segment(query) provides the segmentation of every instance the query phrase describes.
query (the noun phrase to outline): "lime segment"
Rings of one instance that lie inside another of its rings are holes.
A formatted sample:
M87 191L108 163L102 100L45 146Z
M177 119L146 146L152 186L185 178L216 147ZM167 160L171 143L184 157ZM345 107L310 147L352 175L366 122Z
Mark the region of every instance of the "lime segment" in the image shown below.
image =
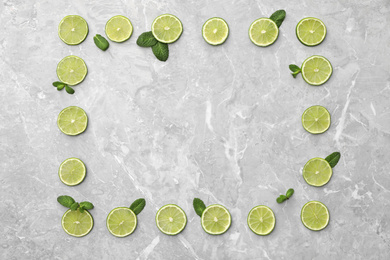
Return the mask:
M225 42L228 37L229 33L229 29L228 25L225 20L221 19L223 18L214 17L206 21L202 28L202 33L204 40L208 43L212 45L219 45Z
M88 26L86 21L81 17L77 15L70 15L65 17L61 20L61 21L58 27L58 34L61 40L67 44L70 45L75 45L79 44L84 41L87 36L88 32Z
M314 186L318 186L316 187L322 186L328 183L332 175L332 169L328 162L325 160L321 158L313 158L308 161L305 165L303 169L303 177L308 184Z
M160 231L165 234L170 235L176 235L183 231L185 227L187 222L187 218L185 212L178 206L173 204L169 204L160 208L156 215L156 224Z
M62 162L59 169L59 176L61 181L65 184L69 186L74 186L80 184L84 179L86 175L86 169L85 165L80 159L76 158L69 158Z
M137 218L135 214L131 209L124 207L119 207L114 209L109 213L109 214L107 218L106 223L108 229L111 234L117 237L124 237L129 235L133 233L136 228L137 224Z
M256 45L261 47L265 47L270 45L272 44L277 40L279 32L279 29L275 22L268 18L262 18L255 20L251 25L249 29L249 36L251 41Z
M316 105L308 108L305 110L302 116L302 125L305 130L312 134L318 134L323 133L329 129L331 122L331 118L330 114L327 109L321 106Z
M183 30L183 26L181 22L176 16L169 14L164 14L159 16L153 21L152 26L152 33L157 40L164 43L172 43L178 40L181 35Z
M78 210L74 211L70 210L66 211L62 218L62 226L65 232L71 236L80 237L87 235L92 229L94 223L93 218L90 213L86 210L82 213Z
M109 20L106 24L105 28L105 32L107 36L111 41L118 42L123 42L127 40L131 37L133 31L133 27L131 21L126 17L121 15L117 15L109 19Z
M301 220L305 227L309 229L314 231L318 231L323 229L328 225L330 216L327 207L322 203L318 201L310 201L303 206L301 213Z
M83 109L80 108L75 106L71 106L62 110L58 116L57 123L57 124L59 128L64 134L68 135L72 135L72 136L80 134L86 130L88 121L88 118L86 114Z
M275 216L273 212L269 207L262 205L254 207L248 214L247 222L249 227L255 234L264 236L269 234L274 230L276 219L275 221Z
M71 55L64 58L58 63L57 68L57 75L60 81L66 84L71 85L76 85L82 82L86 76L87 74L87 67L83 59L73 55Z
M325 39L327 31L325 25L320 19L311 17L308 17L303 19L297 24L296 29L296 34L299 41L305 45L310 46L315 46L319 44Z
M301 73L303 78L308 84L316 86L321 85L328 81L332 74L333 69L331 63L325 58L321 56L315 55L308 58L304 61L302 65L302 69Z
M224 206L216 204L207 207L202 214L201 220L201 224L204 230L208 233L212 235L219 235L225 233L229 228L231 224L231 216L229 212Z

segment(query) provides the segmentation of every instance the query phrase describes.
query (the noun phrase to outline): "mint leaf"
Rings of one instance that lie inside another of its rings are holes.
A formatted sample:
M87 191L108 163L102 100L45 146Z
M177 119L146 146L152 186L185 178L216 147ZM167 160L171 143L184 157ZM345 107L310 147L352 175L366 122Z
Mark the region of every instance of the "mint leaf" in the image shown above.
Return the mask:
M289 199L294 193L294 189L291 188L287 190L289 191L286 192L286 198Z
M201 217L203 212L206 208L205 204L204 203L201 199L197 198L194 198L193 202L193 206L195 211L197 215Z
M74 89L67 85L65 85L65 89L68 94L74 94L75 90L74 92Z
M328 162L333 169L337 164L341 156L340 152L335 152L331 154L325 158L326 162L327 160Z
M60 91L66 86L68 85L63 84L65 85L61 85L57 87L57 90Z
M62 205L68 208L70 208L73 203L75 203L75 201L72 197L65 195L61 196L60 195L57 199L58 202Z
M285 201L287 198L285 195L281 195L276 199L277 203L281 203Z
M168 44L159 42L152 47L152 50L157 59L158 59L165 62L168 58L169 57L169 53Z
M292 64L291 65L290 63L289 68L293 73L292 74L295 79L297 75L301 72L301 68L296 65Z
M84 213L84 208L83 207L79 207L79 209L80 213Z
M270 16L270 19L274 21L279 28L283 22L285 18L286 14L285 10L279 10L275 12Z
M130 205L130 209L137 215L143 210L146 204L146 203L145 199L141 198L136 200Z
M65 85L65 83L58 81L54 82L51 84L58 89L60 86L61 90Z
M152 47L158 43L158 42L153 35L151 31L147 32L145 32L140 35L137 40L137 45L141 47Z
M77 210L78 206L79 208L79 203L75 202L70 206L71 211L72 210L73 211Z
M80 202L80 208L87 209L85 210L90 210L94 208L94 205L92 203L85 201L84 202Z
M104 51L108 49L109 45L109 43L104 37L99 34L96 34L93 39L96 46L102 50Z

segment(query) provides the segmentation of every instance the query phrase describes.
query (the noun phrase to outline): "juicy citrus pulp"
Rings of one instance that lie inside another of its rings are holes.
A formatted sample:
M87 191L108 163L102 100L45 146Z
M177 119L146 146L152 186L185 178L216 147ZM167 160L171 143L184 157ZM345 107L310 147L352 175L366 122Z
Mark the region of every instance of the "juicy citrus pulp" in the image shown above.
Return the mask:
M330 216L327 207L322 203L318 201L310 201L304 205L301 211L301 220L305 227L309 229L314 231L318 231L323 229L328 225Z
M64 134L71 135L77 135L83 133L87 127L88 119L86 114L83 109L80 108L76 106L71 106L62 110L58 116L57 123L57 124L59 128Z
M321 56L315 55L308 58L303 62L301 70L302 76L303 78L308 84L317 86L323 84L327 81L328 81L333 71L331 63L325 58Z
M225 42L229 34L229 29L228 25L225 20L221 19L223 18L214 17L206 21L202 28L202 35L206 42L212 45L217 45L221 44Z
M87 74L87 67L83 59L73 55L71 55L64 58L58 63L57 68L57 75L60 81L66 84L71 85L76 85L82 82L86 76Z
M128 18L121 15L117 15L109 19L109 20L106 24L105 28L105 32L107 36L111 41L118 42L123 42L127 40L131 37L133 31L133 27L131 22Z
M84 179L86 174L86 168L84 164L80 159L76 158L69 158L62 162L59 169L59 176L61 181L65 184L71 186L77 185L81 183Z
M207 207L202 214L201 220L201 224L204 230L208 233L213 235L217 235L225 233L229 228L231 224L231 216L229 212L224 206L216 204Z
M296 34L299 41L305 45L310 46L315 46L319 44L325 39L327 31L325 25L320 19L311 17L306 17L308 18L304 18L297 24L296 29Z
M173 204L169 204L160 208L156 215L156 224L160 231L165 234L170 235L176 235L180 233L185 227L187 222L187 218L185 212L178 206Z
M155 38L159 41L165 43L172 43L178 40L182 33L183 29L182 23L181 22L176 16L169 14L164 14L159 16L153 21L152 26L152 33Z
M329 113L327 109L321 106L317 105L310 107L305 110L302 116L302 125L304 129L310 133L315 134L319 134L325 132L330 127L331 119L330 113Z
M88 33L88 26L86 21L81 17L77 15L71 15L64 17L61 21L58 27L58 34L61 40L67 44L70 45L75 45L79 44L84 41Z
M279 31L279 29L275 22L268 18L262 18L255 20L251 25L249 29L249 36L252 42L256 45L261 47L265 47L270 45L274 43L278 37Z
M302 172L303 176L303 177L308 184L314 186L322 186L328 183L332 175L332 169L328 162L324 159L320 158L313 158L308 161L305 165Z
M80 237L87 235L92 229L94 223L93 218L90 213L86 210L82 213L79 210L73 211L69 209L64 214L62 218L62 226L65 232L71 236Z
M108 229L111 234L117 237L124 237L129 235L133 233L136 228L137 224L137 217L134 212L130 209L125 207L119 207L112 210L107 217L106 224Z
M269 207L262 205L254 207L248 214L247 222L249 227L255 234L260 235L266 235L270 234L273 230L274 229L276 220L275 221L275 216L273 212Z

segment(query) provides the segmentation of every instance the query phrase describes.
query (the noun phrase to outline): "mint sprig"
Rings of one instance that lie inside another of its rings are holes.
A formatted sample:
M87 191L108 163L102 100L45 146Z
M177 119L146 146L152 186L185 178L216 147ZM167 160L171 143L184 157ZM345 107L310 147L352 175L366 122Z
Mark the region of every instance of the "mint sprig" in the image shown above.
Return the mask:
M104 51L106 51L107 50L109 46L109 42L102 36L100 34L96 34L93 39L96 46L100 49Z
M137 45L141 47L151 47L153 52L157 59L164 62L168 59L169 55L169 51L168 44L160 42L154 37L152 32L150 30L149 32L145 32L140 35L137 40Z
M57 199L57 200L61 205L66 207L69 208L70 208L73 203L75 203L75 201L72 197L65 195L61 196L60 195Z
M129 208L137 215L143 210L146 204L146 203L145 199L141 198L136 200L130 205L130 207Z
M90 202L86 201L78 203L71 197L66 195L62 195L57 198L57 201L62 205L66 207L71 209L72 211L76 211L78 208L81 213L85 212L83 211L85 210L89 210L94 208L94 205Z
M282 203L290 198L294 193L294 189L291 188L287 190L286 195L281 195L276 199L277 203Z
M333 153L329 155L324 159L328 162L332 169L333 168L338 164L336 163L338 163L341 156L340 152L333 152Z
M291 73L294 78L296 78L296 77L300 72L301 74L301 68L296 65L292 64L290 64L289 67L289 69L293 72Z
M53 81L52 85L57 88L58 91L60 91L65 88L66 92L69 94L74 94L74 92L75 92L73 88L72 88L68 85L62 82L58 81L54 82Z
M204 203L201 199L197 198L194 198L193 202L193 206L195 211L197 215L201 217L203 212L206 208L205 204Z
M274 21L278 27L280 27L284 20L286 16L286 14L285 10L279 10L275 12L270 16L270 19Z

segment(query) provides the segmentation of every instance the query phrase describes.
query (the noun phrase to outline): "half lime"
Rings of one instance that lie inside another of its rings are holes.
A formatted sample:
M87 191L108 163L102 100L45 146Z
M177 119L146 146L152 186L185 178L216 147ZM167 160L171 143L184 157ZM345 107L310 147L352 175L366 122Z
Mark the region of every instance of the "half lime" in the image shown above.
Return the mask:
M256 20L250 25L249 32L249 37L252 42L256 45L261 47L265 47L270 45L274 43L277 39L279 34L279 29L275 22L272 20L268 18L261 18Z
M228 25L224 19L218 17L214 17L207 20L204 24L202 28L202 35L205 41L211 45L219 45L225 42L228 37L229 33L229 29Z
M322 186L328 183L332 175L332 169L328 162L324 159L320 158L313 158L308 161L305 165L302 172L304 180L310 185L315 186L317 187Z
M312 134L319 134L323 133L329 129L331 122L331 118L330 114L326 108L322 106L316 105L310 107L306 109L302 115L301 122L302 120L302 125L305 130Z
M58 63L56 72L59 79L62 82L69 85L76 85L82 82L85 78L88 72L87 67L84 61L84 60L77 56L71 55L64 58Z
M304 18L297 24L296 29L296 33L297 37L301 43L307 46L314 46L318 45L324 40L326 36L327 30L325 25L320 19L312 17L306 17L308 18Z
M107 217L106 224L106 225L108 229L111 234L117 237L125 237L133 233L137 226L137 217L134 212L130 209L125 207L119 207L112 210Z
M94 223L92 215L86 210L84 210L82 214L78 209L74 211L73 211L69 209L64 214L62 218L62 227L66 233L72 236L77 237L82 237L86 235L92 230Z
M329 212L326 206L322 203L318 201L310 201L304 205L301 211L301 220L305 227L309 229L314 231L318 231L323 229L328 225L330 217Z
M88 122L88 118L84 110L79 107L75 106L71 106L64 109L59 113L57 121L57 124L59 128L64 134L74 136L82 133L86 130Z
M223 206L218 204L214 204L209 206L203 211L201 219L201 225L205 232L212 235L219 235L224 233L230 228L231 222L231 216L229 211Z
M276 221L275 216L272 210L268 207L263 205L260 205L255 207L250 211L248 215L247 222L249 227L255 234L264 236L270 234L274 229Z
M116 42L123 42L127 40L131 37L133 31L133 27L131 21L126 17L121 15L117 15L109 19L109 20L106 24L105 28L105 32L107 36L111 41Z
M65 43L69 45L75 45L79 44L84 41L88 34L88 27L87 23L81 16L75 15L69 15L65 17L64 17L59 24L58 29L58 34L61 40Z
M152 33L155 38L159 41L163 43L172 43L176 41L180 38L181 35L183 30L183 26L181 22L176 16L169 14L165 14L158 16L153 22L151 28Z
M187 222L187 218L185 212L178 206L173 204L169 204L160 208L157 213L155 218L157 227L163 233L169 235L176 235L183 231L185 227Z
M315 55L306 59L303 63L301 69L302 76L305 81L309 84L311 85L318 86L323 84L328 81L332 74L333 69L331 63L325 57L317 55Z
M86 175L86 169L85 165L80 159L76 158L69 158L64 161L61 164L59 168L59 176L61 181L65 184L69 186L74 186L80 184L84 179Z

